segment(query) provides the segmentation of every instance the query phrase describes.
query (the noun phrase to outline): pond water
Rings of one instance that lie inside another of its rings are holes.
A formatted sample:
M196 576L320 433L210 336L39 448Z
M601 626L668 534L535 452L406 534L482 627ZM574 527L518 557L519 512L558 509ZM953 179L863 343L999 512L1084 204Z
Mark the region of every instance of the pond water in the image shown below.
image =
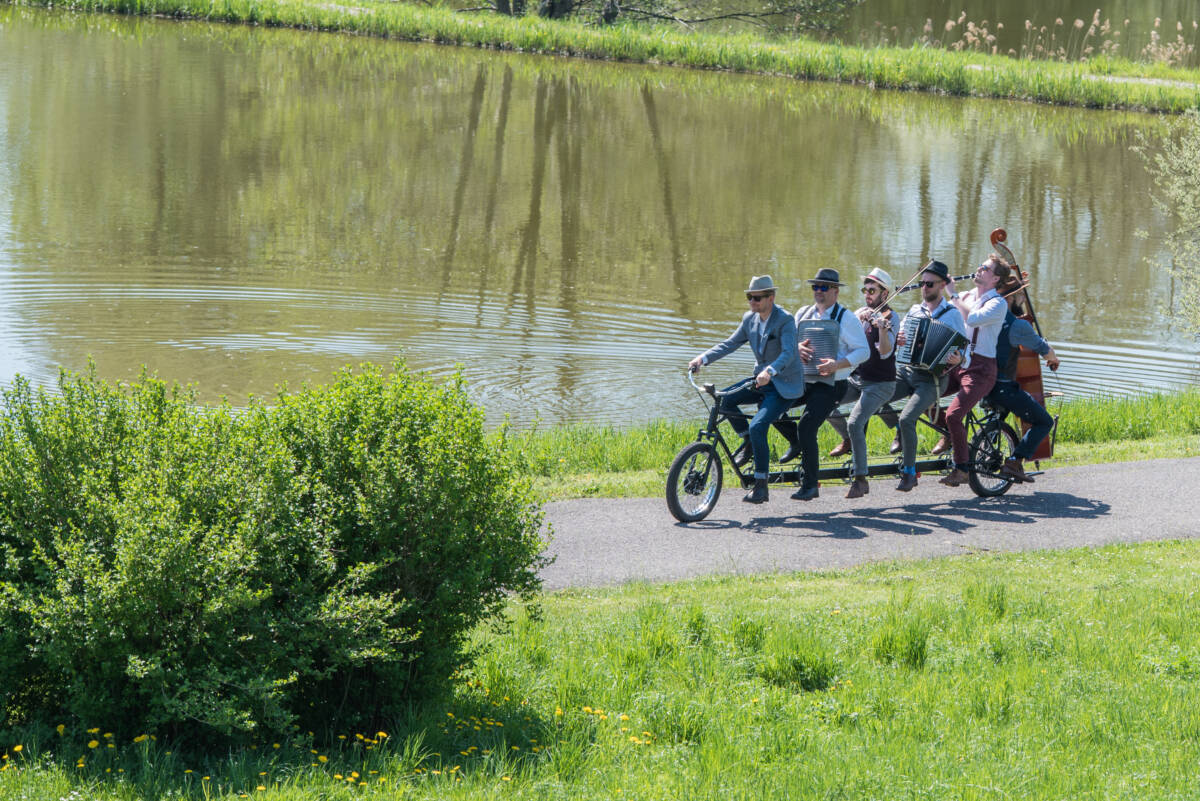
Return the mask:
M746 307L742 292L751 274L771 273L787 309L810 301L804 281L822 267L839 268L852 287L874 265L903 280L932 255L964 273L988 253L988 231L1003 225L1021 262L1033 275L1037 312L1065 363L1053 388L1071 395L1175 388L1198 380L1194 343L1169 326L1172 282L1156 265L1165 223L1149 203L1150 181L1130 146L1136 129L1156 130L1155 117L893 93L795 81L530 57L321 34L1 8L0 13L0 382L19 373L50 384L59 366L79 370L92 358L103 377L133 378L144 364L164 378L197 384L201 399L270 395L280 382L326 381L346 363L388 363L400 352L414 368L447 376L458 362L491 420L630 423L695 415L700 407L682 379L686 361L730 332ZM705 375L730 379L749 369L749 357L733 356Z

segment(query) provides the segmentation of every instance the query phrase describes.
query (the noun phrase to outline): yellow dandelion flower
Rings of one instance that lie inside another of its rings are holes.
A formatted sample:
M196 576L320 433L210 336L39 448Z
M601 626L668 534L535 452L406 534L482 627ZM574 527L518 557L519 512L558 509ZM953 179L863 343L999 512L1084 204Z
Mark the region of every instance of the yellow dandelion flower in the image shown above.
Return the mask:
M520 747L515 745L511 747L511 750L515 751L519 751L520 749Z
M264 777L268 774L265 772L260 772L258 775L261 777Z
M114 749L116 748L115 744L110 742L111 743L107 743L107 748Z
M337 780L342 780L344 777L340 774L334 774L333 778Z
M272 747L277 750L281 748L281 745L278 743L273 743Z
M184 773L186 774L190 774L194 772L193 771L192 769L185 769Z
M561 707L556 706L555 713L556 716L561 716L563 715L563 711Z
M323 764L327 762L329 758L325 755L319 755L317 758L319 762Z
M86 733L90 734L94 734L99 732L101 730L97 727L95 728L90 728L86 730Z
M589 714L593 711L591 707L589 706L582 706L582 711Z
M12 749L14 753L20 753L23 749L23 745L17 744L19 745L15 745Z
M432 770L430 771L431 775L440 775L442 771L438 770Z
M380 731L376 733L376 738L380 740L387 739L388 735L385 731Z
M148 735L142 734L132 739L135 744L143 742L149 739Z
M113 733L109 732L102 736L106 739L110 739L114 737Z
M94 739L87 742L87 747L90 749L94 749L99 746L99 742Z
M208 775L202 777L202 781L210 781L210 776L206 776Z
M65 730L65 724L59 724L56 726L56 730L59 735L63 735Z
M509 776L502 776L502 781L511 781L511 777Z
M623 721L627 721L631 718L626 714L622 714L619 716L619 720Z
M256 791L265 791L266 787L265 786L260 784L256 786Z
M378 780L379 783L382 784L386 783L387 780L386 777L380 777Z
M356 779L359 778L359 774L356 772L352 772L350 775L351 777Z

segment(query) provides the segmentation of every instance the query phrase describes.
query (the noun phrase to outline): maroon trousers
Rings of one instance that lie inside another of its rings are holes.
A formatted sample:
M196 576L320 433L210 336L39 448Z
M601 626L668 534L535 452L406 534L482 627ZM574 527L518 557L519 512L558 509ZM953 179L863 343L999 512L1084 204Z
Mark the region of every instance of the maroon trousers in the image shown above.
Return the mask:
M959 368L956 372L960 389L946 411L946 424L951 440L955 465L961 467L969 462L969 449L964 421L967 414L994 386L997 374L997 364L994 358L977 356L973 354L970 365L966 370Z

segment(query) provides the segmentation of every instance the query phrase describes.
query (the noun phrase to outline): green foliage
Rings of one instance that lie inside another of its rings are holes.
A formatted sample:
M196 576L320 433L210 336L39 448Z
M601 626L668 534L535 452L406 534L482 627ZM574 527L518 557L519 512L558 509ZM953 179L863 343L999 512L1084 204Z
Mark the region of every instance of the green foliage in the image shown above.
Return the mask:
M1157 142L1153 142L1146 134L1139 132L1136 150L1141 154L1154 178L1157 190L1153 196L1156 205L1169 215L1175 226L1166 236L1166 244L1171 258L1166 267L1176 282L1176 292L1172 309L1175 319L1194 334L1200 334L1200 111L1191 109L1172 122Z
M189 393L147 376L130 385L112 386L91 375L61 374L56 395L19 380L3 394L0 433L0 719L23 722L94 721L114 731L199 729L201 737L365 721L394 712L434 689L469 658L464 639L476 624L500 610L509 592L528 597L538 588L540 514L501 441L484 439L482 412L468 401L459 379L441 387L410 375L399 361L388 375L374 368L340 374L333 385L280 395L274 407L255 404L243 411L195 406Z

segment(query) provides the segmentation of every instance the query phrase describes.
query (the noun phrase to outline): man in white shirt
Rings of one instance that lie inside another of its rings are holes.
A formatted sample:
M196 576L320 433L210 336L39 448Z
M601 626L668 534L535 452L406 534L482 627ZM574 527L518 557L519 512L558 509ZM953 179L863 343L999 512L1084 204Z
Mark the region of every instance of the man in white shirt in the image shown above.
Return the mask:
M817 433L821 425L846 394L848 375L869 356L869 346L860 320L837 302L840 287L844 286L836 269L823 268L808 282L812 288L815 303L800 310L795 317L798 329L807 321L832 320L838 322L839 332L835 358L822 358L816 368L817 375L806 375L805 392L801 401L806 409L793 429L776 424L793 446L779 461L786 462L800 454L803 476L800 489L791 496L794 500L811 500L819 497L818 476L820 457L817 442ZM802 362L810 365L815 355L811 344L798 334L798 351Z
M950 436L955 467L950 473L939 481L944 485L956 487L967 481L970 457L964 420L967 414L994 386L997 374L996 345L1008 308L1007 302L995 289L1011 276L1011 267L994 252L977 270L974 277L975 289L960 295L955 290L954 281L947 283L950 301L960 313L967 327L971 341L968 363L958 368L959 390L946 412L946 426Z

